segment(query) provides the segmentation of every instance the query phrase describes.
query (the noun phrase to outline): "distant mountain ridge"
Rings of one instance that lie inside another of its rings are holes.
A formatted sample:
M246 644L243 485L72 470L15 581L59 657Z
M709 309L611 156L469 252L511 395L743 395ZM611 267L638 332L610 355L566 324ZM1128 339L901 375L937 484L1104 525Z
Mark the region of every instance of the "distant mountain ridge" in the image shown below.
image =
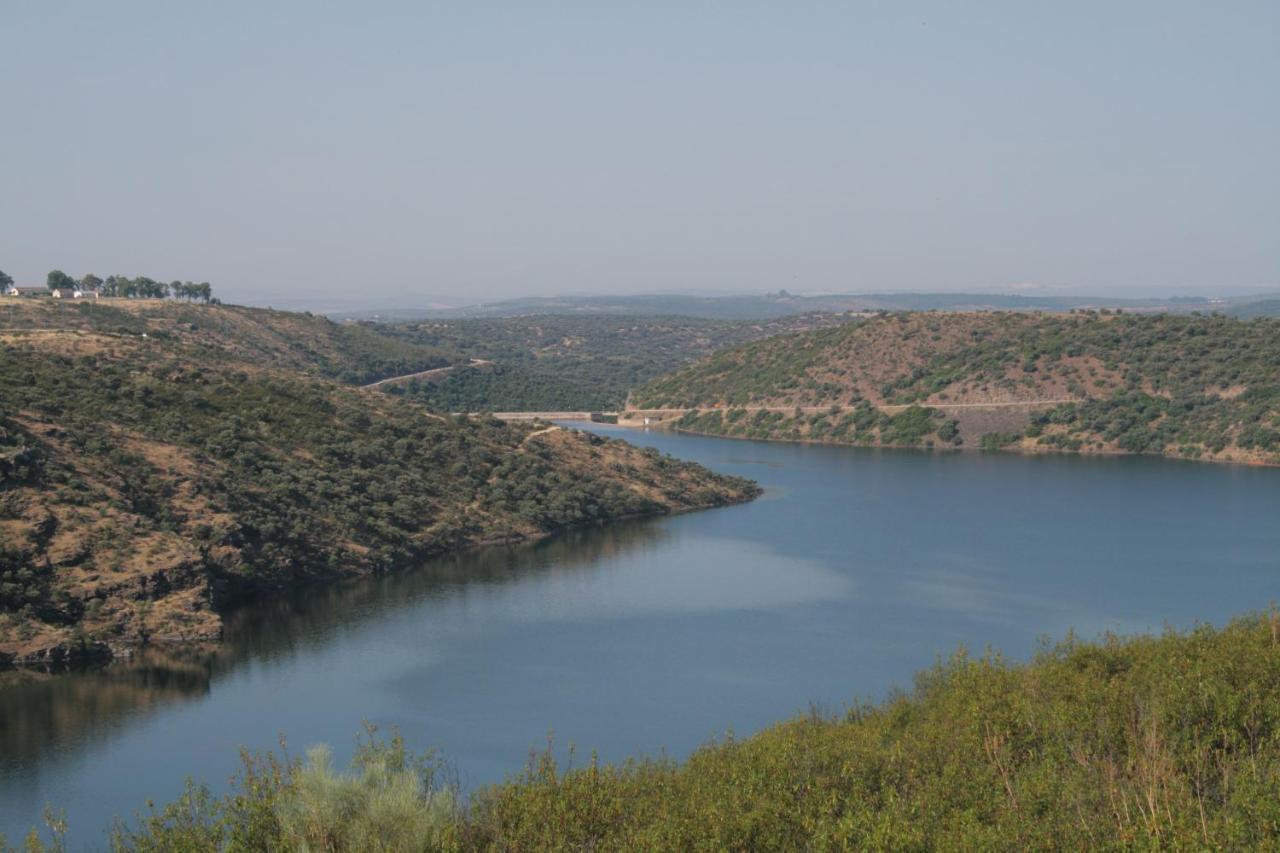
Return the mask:
M595 295L521 298L449 309L399 309L376 312L379 320L406 321L417 319L492 318L552 314L621 314L676 315L706 319L733 320L765 319L809 313L933 310L965 311L978 310L1006 310L1060 312L1083 308L1104 308L1151 312L1228 311L1234 306L1256 301L1262 296L1216 299L1200 296L1181 296L1141 298L1119 298L1088 296L934 292L793 294L784 290L773 293L715 296L672 294L645 294L614 296ZM341 316L370 318L375 312L349 312Z

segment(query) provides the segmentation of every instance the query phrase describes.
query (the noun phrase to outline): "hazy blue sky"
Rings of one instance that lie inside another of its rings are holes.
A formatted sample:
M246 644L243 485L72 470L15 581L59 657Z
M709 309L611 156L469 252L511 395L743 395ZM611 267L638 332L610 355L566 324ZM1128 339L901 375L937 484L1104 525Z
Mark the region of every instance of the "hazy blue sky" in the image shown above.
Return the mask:
M1280 2L717 3L683 2L236 3L0 2L0 269L34 283L50 268L210 281L229 300L280 303L302 294L408 304L473 301L521 294L694 289L744 290L1007 289L1027 285L1098 292L1200 292L1280 284Z

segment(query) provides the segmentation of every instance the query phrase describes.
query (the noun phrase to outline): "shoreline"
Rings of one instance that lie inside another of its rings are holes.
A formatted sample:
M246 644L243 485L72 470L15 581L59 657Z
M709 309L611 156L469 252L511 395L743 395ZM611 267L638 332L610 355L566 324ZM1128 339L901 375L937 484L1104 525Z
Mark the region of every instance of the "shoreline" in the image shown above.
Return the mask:
M647 425L630 422L616 424L629 429L651 429L693 436L798 445L825 446L861 449L926 451L936 453L1005 453L1028 456L1122 457L1163 459L1170 461L1256 468L1280 468L1280 460L1274 461L1194 457L1163 453L1138 453L1122 450L1067 450L1062 448L1009 446L994 448L985 448L973 446L947 446L868 444L798 438L798 439L744 436L700 431L677 426L673 423L656 422Z
M0 652L0 674L18 671L39 672L55 676L65 674L82 667L107 666L116 661L128 661L140 650L151 647L187 647L200 643L220 645L223 641L222 618L253 602L251 597L232 601L225 609L215 610L220 619L217 633L195 634L180 637L166 636L149 638L141 642L113 644L97 642L76 647L73 642L53 644L21 657ZM743 499L670 509L661 512L628 514L605 520L591 521L537 533L485 538L425 555L411 562L380 572L344 572L306 579L280 587L263 597L274 597L279 591L307 588L411 571L432 560L497 547L526 547L572 532L632 521L651 520L750 503L761 496L763 489L756 484L753 493Z

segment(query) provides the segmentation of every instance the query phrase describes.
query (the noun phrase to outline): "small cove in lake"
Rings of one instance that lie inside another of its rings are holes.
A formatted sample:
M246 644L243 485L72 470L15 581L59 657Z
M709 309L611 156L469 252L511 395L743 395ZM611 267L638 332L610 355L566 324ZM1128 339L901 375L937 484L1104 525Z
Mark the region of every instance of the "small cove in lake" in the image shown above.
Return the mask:
M761 481L766 495L751 504L576 532L525 547L484 549L396 575L312 588L232 614L220 648L146 652L134 663L0 687L0 829L13 842L37 821L45 802L68 809L74 847L101 846L109 819L177 796L190 775L220 789L237 765L238 747L272 748L283 731L293 752L324 741L345 761L362 720L399 728L414 748L439 747L467 788L502 779L554 730L557 745L577 744L580 763L593 748L606 760L665 751L676 758L730 729L741 736L814 705L835 712L856 699L878 699L960 645L1026 659L1042 637L1183 628L1269 606L1280 588L1280 471L1155 459L894 451L737 441L591 425L591 429Z

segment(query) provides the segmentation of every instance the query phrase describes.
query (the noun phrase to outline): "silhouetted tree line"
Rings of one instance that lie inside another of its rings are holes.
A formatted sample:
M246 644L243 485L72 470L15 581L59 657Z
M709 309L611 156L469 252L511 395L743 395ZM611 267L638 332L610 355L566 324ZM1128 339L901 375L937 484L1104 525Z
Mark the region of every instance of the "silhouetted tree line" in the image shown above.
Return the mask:
M216 302L212 295L211 285L207 282L201 283L174 281L167 283L142 276L131 278L119 275L108 276L105 280L91 273L77 280L59 269L48 272L46 283L49 290L73 289L77 286L84 290L95 290L104 296L127 298L174 298L207 303Z

